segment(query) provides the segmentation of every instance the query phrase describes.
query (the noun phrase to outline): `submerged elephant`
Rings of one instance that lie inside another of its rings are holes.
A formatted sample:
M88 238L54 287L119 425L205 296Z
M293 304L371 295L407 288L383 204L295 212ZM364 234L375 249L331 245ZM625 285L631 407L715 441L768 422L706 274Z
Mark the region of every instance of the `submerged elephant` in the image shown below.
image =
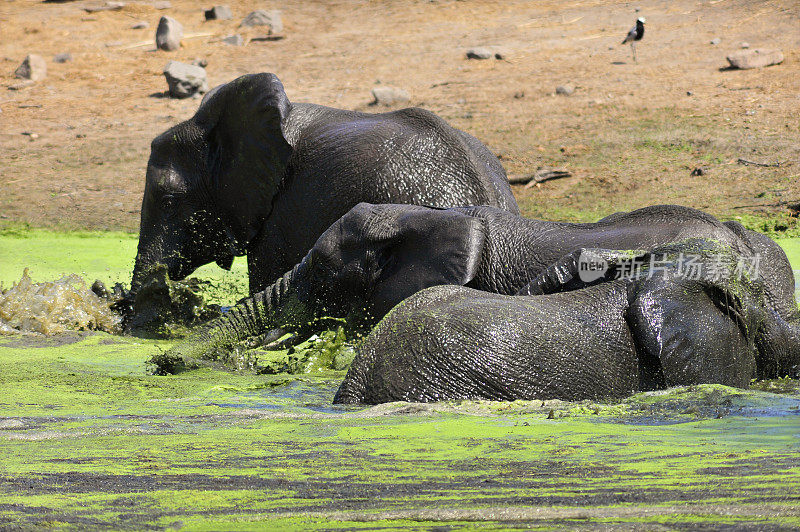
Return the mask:
M762 327L769 331L756 339L770 338L760 347L759 376L785 374L796 361L797 351L783 349L793 343L800 318L794 299L794 276L785 254L774 242L735 223L723 223L697 210L675 206L653 206L626 213L618 213L596 223L572 224L525 219L491 207L436 209L406 205L381 205L359 204L327 230L301 262L266 290L238 304L226 315L211 322L192 337L157 360L165 369L198 363L197 359L213 358L216 349L281 326L307 335L320 315L357 318L370 327L396 305L422 289L437 285L462 285L486 292L513 295L561 258L578 249L590 247L613 249L646 249L694 237L709 238L730 247L742 257L759 258L766 308L771 317Z
M289 102L281 82L272 74L246 75L213 90L204 99L194 117L166 131L152 142L142 206L140 236L131 286L134 295L150 269L159 262L167 266L170 279L181 279L203 264L216 261L222 268L230 268L234 256L247 254L251 293L261 290L298 262L327 228L358 202L405 203L435 206L491 205L515 214L519 212L504 170L495 156L477 139L452 127L431 112L416 108L373 114Z
M379 403L399 400L421 402L460 399L552 399L575 400L625 397L636 392L709 382L744 388L757 373L757 337L763 334L763 323L772 318L765 304L762 280L738 272L741 256L729 246L707 240L695 239L643 252L623 252L607 250L578 250L552 265L517 296L504 296L451 285L429 288L405 300L388 314L363 342L333 402L338 403ZM578 269L586 256L609 267L604 274L589 282ZM796 354L800 348L800 338L794 336L792 348ZM687 257L691 258L695 274L687 269ZM626 264L639 264L635 270Z

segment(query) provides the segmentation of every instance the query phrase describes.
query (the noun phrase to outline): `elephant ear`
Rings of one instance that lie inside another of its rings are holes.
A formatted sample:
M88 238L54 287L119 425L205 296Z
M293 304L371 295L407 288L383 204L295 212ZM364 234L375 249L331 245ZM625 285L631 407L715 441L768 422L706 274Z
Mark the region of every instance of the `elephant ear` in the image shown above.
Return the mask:
M216 88L206 96L193 119L196 125L203 131L208 145L207 176L209 186L219 214L224 224L232 252L238 255L243 254L248 244L256 235L271 210L272 201L285 175L292 149L284 134L284 128L291 106L280 80L273 74L262 73L243 76L231 82Z
M518 291L516 295L542 295L576 290L604 282L609 281L636 273L636 265L648 260L648 256L645 251L637 250L612 250L596 248L581 248L566 255L548 267L532 281L527 285Z
M390 223L378 255L378 274L369 301L378 316L382 316L402 300L425 288L440 285L466 285L474 278L479 267L486 238L483 224L479 219L454 210L410 207Z
M640 361L640 384L643 390L654 389L678 385L713 383L745 388L755 373L755 333L759 326L752 308L722 286L706 281L692 281L684 279L656 276L636 283L629 292L630 305L626 314L626 319L635 342Z

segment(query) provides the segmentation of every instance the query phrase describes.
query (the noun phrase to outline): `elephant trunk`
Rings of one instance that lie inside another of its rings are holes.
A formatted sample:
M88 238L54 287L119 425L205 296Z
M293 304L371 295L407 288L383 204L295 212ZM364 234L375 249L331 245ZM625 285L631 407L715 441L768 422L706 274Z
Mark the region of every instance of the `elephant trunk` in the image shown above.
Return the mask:
M771 378L778 378L788 376L794 378L800 377L800 320L785 320L774 311L770 310L760 330L756 340L756 345L758 354L757 365L757 375L758 379Z
M153 374L169 374L208 365L232 348L236 343L278 327L287 326L291 328L299 327L314 319L313 311L298 298L298 285L304 285L307 269L305 263L301 262L266 289L240 302L224 315L209 322L186 340L163 354L154 356L149 362L154 366L151 370Z

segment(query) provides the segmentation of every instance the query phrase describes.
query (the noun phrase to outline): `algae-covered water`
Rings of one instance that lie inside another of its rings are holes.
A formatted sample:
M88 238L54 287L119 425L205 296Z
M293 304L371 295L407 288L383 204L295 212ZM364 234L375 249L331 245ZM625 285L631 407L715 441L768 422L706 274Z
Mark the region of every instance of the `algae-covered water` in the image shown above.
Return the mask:
M330 403L344 371L266 375L236 374L204 369L164 378L145 374L145 360L172 343L92 332L76 332L54 336L0 336L0 526L138 529L386 529L635 528L800 528L800 384L791 380L763 382L747 392L719 386L700 386L639 395L617 404L542 402L470 402L423 405L396 403L369 408L337 407ZM69 235L40 232L0 235L0 279L7 288L29 266L33 280L51 280L69 272L110 283L129 279L136 239L124 234ZM197 275L210 278L217 297L236 299L246 290L245 267L240 261L230 274L210 265ZM800 256L800 244L781 242L790 252Z

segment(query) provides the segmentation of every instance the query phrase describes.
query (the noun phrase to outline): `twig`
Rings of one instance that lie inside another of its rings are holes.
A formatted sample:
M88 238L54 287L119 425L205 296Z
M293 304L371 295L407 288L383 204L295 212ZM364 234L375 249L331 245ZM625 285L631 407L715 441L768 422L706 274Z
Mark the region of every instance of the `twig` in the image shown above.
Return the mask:
M156 45L153 39L144 41L121 47L120 50L126 50L145 46L150 45ZM193 38L214 36L214 33L198 33L192 34L184 35L182 39L188 39Z
M738 158L737 163L748 166L769 167L780 167L782 162L768 163L763 163L747 160L743 158Z
M454 84L465 84L468 82L464 81L443 81L445 82L436 83L430 86L430 88L435 88L440 86L444 86Z
M776 207L785 206L790 204L797 203L796 201L779 201L781 202L766 204L754 204L735 206L731 209L740 209L758 207Z
M512 176L508 178L509 184L528 184L526 188L549 180L570 177L572 175L567 169L555 169L547 167L540 167L532 174L521 176Z
M607 34L603 33L599 34L596 34L584 37L579 38L578 40L581 41L594 39L602 37L607 36Z

